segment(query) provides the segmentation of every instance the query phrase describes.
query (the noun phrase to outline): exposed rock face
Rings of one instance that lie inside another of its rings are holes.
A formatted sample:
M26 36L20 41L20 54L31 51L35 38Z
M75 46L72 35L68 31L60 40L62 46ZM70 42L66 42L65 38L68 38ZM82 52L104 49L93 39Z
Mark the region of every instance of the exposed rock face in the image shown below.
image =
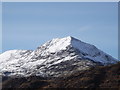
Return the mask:
M74 73L78 71L80 71L88 69L91 67L99 66L100 65L105 65L114 64L118 61L111 56L98 49L93 45L88 44L81 41L72 37L68 36L69 37L61 38L57 38L47 42L33 51L29 50L13 50L7 51L0 55L0 64L1 62L0 68L0 72L2 72L2 75L5 76L22 76L24 77L33 75L37 76L48 77L56 77Z

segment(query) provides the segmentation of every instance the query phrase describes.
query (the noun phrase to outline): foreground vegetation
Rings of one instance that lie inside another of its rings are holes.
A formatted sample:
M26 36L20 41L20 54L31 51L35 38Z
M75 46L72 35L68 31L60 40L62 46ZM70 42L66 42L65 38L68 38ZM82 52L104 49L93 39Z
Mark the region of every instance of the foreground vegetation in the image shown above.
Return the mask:
M116 64L108 66L102 66L94 67L88 70L74 73L75 74L64 76L62 76L58 78L46 78L34 76L28 77L23 77L19 78L15 77L3 77L3 81L2 86L3 86L3 90L6 88L13 88L17 90L19 89L17 88L28 88L26 89L34 88L34 90L40 90L42 88L113 88L117 89L120 88L120 63L119 63L117 64Z

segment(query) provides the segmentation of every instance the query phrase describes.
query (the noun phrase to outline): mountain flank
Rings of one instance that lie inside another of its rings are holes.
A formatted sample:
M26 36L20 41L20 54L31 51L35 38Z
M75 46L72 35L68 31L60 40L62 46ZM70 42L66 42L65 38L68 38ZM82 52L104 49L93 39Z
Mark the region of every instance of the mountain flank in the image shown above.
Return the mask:
M69 36L68 37L60 38L56 38L51 40L40 46L35 50L10 50L0 54L0 72L1 72L3 76L14 76L25 77L32 76L51 77L58 77L62 75L65 75L74 73L78 71L81 71L86 70L92 67L100 66L104 66L114 64L118 62L118 60L107 54L99 49L95 46L84 42L73 37Z
M16 90L23 88L21 89L30 89L39 90L47 88L76 88L112 88L116 89L120 88L120 65L119 60L116 59L104 52L99 49L95 46L84 42L73 37L69 36L68 37L60 38L56 38L46 42L46 43L40 46L35 50L10 50L0 54L0 71L1 73L3 90L6 89L10 88Z
M7 88L11 88L15 90L18 90L20 88L30 89L33 88L35 90L40 90L45 88L49 89L56 88L104 88L102 89L107 88L111 88L115 90L119 90L120 86L120 62L118 63L113 65L107 66L99 66L92 68L91 68L88 70L83 71L79 72L77 72L71 75L67 75L63 77L46 78L41 77L37 76L24 77L20 78L21 77L17 78L11 77L10 78L6 77L3 77L3 90Z

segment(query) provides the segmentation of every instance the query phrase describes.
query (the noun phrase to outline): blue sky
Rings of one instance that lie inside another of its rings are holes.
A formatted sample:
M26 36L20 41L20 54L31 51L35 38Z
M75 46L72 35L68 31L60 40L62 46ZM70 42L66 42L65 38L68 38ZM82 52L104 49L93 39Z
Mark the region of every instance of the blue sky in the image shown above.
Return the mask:
M85 3L81 2L77 3L64 3L52 3L54 2L46 3L41 3L43 2L36 3L30 2L32 3L15 3L9 2L11 3L3 3L3 8L2 6L3 14L2 20L3 28L3 48L3 52L8 50L15 49L28 49L33 50L37 48L39 46L43 44L47 41L57 37L62 38L60 37L72 36L83 41L88 43L93 44L99 48L100 49L116 58L118 58L118 9L117 2L100 2L93 2Z
M0 54L2 51L2 2L0 2Z

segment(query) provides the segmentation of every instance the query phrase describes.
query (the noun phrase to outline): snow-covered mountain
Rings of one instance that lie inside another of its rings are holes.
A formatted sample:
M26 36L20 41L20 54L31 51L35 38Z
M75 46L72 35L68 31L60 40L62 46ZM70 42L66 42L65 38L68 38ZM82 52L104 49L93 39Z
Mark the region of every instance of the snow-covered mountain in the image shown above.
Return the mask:
M0 73L1 71L2 75L9 76L14 76L12 75L21 76L28 76L32 75L43 76L54 76L56 77L62 75L70 74L80 70L85 70L91 67L93 67L97 65L107 65L116 63L118 60L115 59L111 56L105 53L94 46L87 43L81 41L70 36L63 38L57 38L47 42L33 51L29 50L13 50L7 51L1 54L0 55Z

